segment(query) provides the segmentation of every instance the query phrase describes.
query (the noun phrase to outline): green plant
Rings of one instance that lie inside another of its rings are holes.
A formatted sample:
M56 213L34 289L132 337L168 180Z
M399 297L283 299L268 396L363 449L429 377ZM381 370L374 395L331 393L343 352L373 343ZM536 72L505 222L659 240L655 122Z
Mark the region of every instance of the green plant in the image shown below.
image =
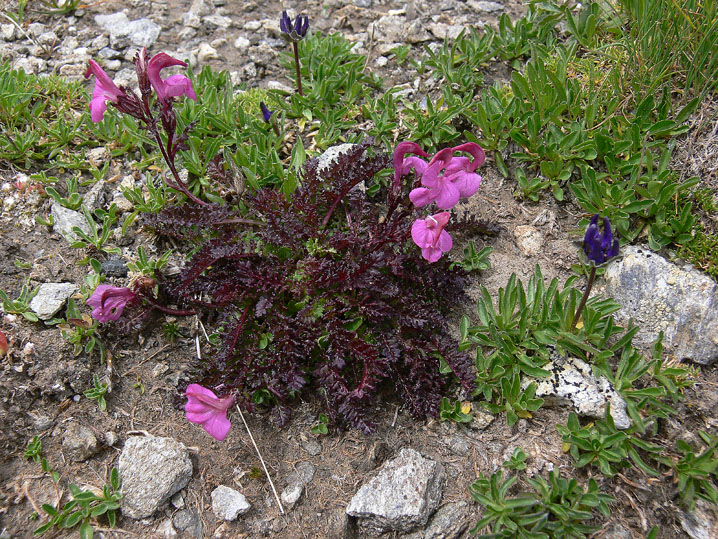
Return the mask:
M182 336L178 327L174 322L169 322L164 324L162 330L163 334L165 338L170 344L174 344L176 342L177 338Z
M77 190L78 182L78 175L74 175L69 177L65 180L67 193L65 197L61 196L56 189L49 185L45 187L45 192L53 198L57 203L66 208L73 210L79 209L83 201L82 197Z
M489 255L493 252L493 248L488 246L481 249L480 251L476 252L474 243L471 240L468 245L464 250L464 259L460 262L452 263L451 267L459 266L466 271L481 271L490 269L491 265L489 258Z
M718 489L715 482L718 477L718 436L713 436L703 431L697 432L705 445L700 452L693 449L690 444L681 439L676 442L676 448L679 453L679 457L663 457L659 459L662 463L672 469L677 483L677 490L683 505L693 510L695 499L699 498L714 504L718 503Z
M94 533L92 521L105 514L110 528L114 528L117 521L117 514L122 496L120 492L121 482L117 468L112 468L110 475L110 485L105 484L100 492L93 489L84 490L70 482L68 488L72 499L61 507L43 503L42 508L49 518L46 523L36 529L33 534L37 536L45 533L53 528L69 529L79 525L79 534L82 539L91 539Z
M138 246L137 251L137 260L129 262L127 265L129 270L150 277L155 277L157 272L166 266L173 252L171 249L162 254L159 258L149 258L143 246Z
M498 471L488 478L482 477L470 485L469 491L473 499L485 506L483 515L471 531L472 535L489 526L492 534L481 537L515 537L527 539L557 537L567 537L582 538L595 531L597 527L584 523L595 518L595 511L607 517L609 513L608 504L615 498L601 492L595 480L589 480L588 488L584 488L574 479L568 480L561 477L560 472L550 471L548 481L539 476L528 481L534 490L530 492L523 492L514 497L509 497L508 492L517 480L517 475L503 480L503 471Z
M328 432L328 425L329 419L328 415L324 413L320 413L317 421L311 428L311 433L315 435L326 435Z
M404 45L399 45L393 48L390 52L394 54L398 65L402 65L406 60L411 50L411 45L408 44Z
M109 386L107 383L101 382L98 374L93 374L93 387L84 392L85 397L91 400L96 400L101 411L106 411L106 400L105 396L108 392Z
M69 245L74 248L86 248L90 247L96 251L111 254L118 254L122 251L116 247L108 247L105 245L112 231L112 227L118 218L117 214L120 209L113 202L108 211L98 207L94 212L94 216L100 220L102 224L99 230L93 215L84 204L80 207L89 229L89 234L85 232L77 226L73 227L73 232L78 238ZM89 255L79 262L81 264L87 264L91 260Z
M453 421L457 423L470 423L473 419L470 403L462 403L460 400L453 404L452 404L448 398L443 397L439 406L439 417L441 421Z
M49 473L53 482L56 483L59 481L60 477L59 473L51 469L45 457L42 456L42 441L38 436L34 436L28 444L24 454L25 458L41 464L42 472Z
M29 304L32 299L38 292L39 288L35 288L32 292L29 287L29 278L21 289L20 294L17 299L11 300L5 292L0 289L0 298L4 312L11 314L20 314L26 319L33 322L37 322L39 320L36 314L30 310Z
M508 461L504 461L503 466L508 469L515 470L526 470L526 463L525 463L527 456L521 448L515 448L511 457Z
M89 356L95 350L99 351L101 361L107 360L107 350L98 335L99 325L88 313L80 313L74 299L70 298L68 304L66 311L66 322L60 323L59 327L63 337L69 344L73 345L73 352L76 357L83 353ZM94 289L99 283L99 272L86 276L84 287L89 290ZM96 266L100 264L97 261L93 260Z

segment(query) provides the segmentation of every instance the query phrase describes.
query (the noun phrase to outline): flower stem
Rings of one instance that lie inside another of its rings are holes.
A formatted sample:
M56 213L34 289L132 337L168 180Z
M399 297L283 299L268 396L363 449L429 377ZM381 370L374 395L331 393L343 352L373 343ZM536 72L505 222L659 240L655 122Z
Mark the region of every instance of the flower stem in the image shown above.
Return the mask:
M298 42L293 42L293 47L295 62L298 91L299 95L302 96L304 95L302 90L301 75L299 56L298 46Z
M281 138L281 134L276 122L272 121L271 120L271 124L273 129L275 133L278 138ZM301 82L300 85L301 87ZM300 93L301 95L301 90Z
M170 169L175 180L171 182L167 182L167 178L165 176L165 181L170 185L168 186L181 192L191 200L199 205L206 205L207 203L203 201L190 192L179 177L179 175L173 162L170 158L162 142L161 136L155 125L151 124L151 129L165 161Z
M592 265L591 268L591 272L589 276L584 294L580 303L576 311L571 327L572 333L575 328L585 306L590 294L595 279L596 273L596 266Z

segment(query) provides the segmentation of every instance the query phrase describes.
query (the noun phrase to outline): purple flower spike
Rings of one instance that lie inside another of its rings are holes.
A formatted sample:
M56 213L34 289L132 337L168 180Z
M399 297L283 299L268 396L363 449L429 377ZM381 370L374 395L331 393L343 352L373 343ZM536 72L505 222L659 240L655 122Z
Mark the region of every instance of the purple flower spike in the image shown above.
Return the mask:
M220 398L216 396L214 392L198 384L191 384L187 387L186 394L188 401L185 406L186 416L187 420L193 423L202 425L206 432L219 441L223 441L231 428L231 423L227 417L227 411L234 404L235 400L234 396L228 395Z
M596 213L592 218L586 231L584 238L584 251L588 258L590 263L597 265L601 265L619 254L619 242L618 238L613 238L610 221L608 217L603 217L603 233L600 232L598 223L600 215Z
M308 16L304 15L297 15L293 24L285 9L282 13L280 23L281 37L288 42L297 42L302 40L306 35L309 25Z
M117 103L120 97L125 96L125 92L116 86L112 80L96 61L90 59L88 69L83 77L88 78L92 75L95 75L96 79L94 90L89 107L90 109L92 122L97 123L102 121L107 107L107 101Z
M274 112L269 110L264 102L260 102L260 107L264 121L267 123L269 123L272 116Z
M101 323L105 323L109 321L115 321L119 319L126 305L137 298L137 294L128 288L115 287L103 284L98 286L92 295L87 301L87 304L93 307L92 316Z

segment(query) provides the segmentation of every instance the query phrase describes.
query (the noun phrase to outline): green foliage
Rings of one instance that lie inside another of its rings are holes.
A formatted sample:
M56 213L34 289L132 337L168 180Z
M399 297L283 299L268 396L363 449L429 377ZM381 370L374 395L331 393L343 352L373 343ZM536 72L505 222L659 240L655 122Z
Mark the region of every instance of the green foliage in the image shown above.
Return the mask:
M107 357L107 351L99 336L99 323L86 313L81 313L73 298L69 298L66 313L66 322L59 325L63 338L73 346L73 352L76 357L83 353L89 357L95 351L99 352L101 361L105 361ZM93 259L91 263L96 271L85 277L84 290L94 290L99 282L99 262Z
M82 197L77 190L78 182L78 176L74 175L69 177L65 180L67 195L62 197L55 188L49 185L45 187L45 192L53 198L57 203L66 208L71 210L75 210L79 209L83 201Z
M518 446L514 451L511 457L508 461L504 461L503 466L508 469L515 470L526 470L526 460L527 456L525 452Z
M714 504L718 503L718 490L715 482L718 477L718 436L713 436L703 431L697 431L705 446L697 452L685 440L679 440L675 443L680 457L671 458L665 457L660 458L661 462L672 469L677 482L677 488L682 504L690 509L694 508L696 497Z
M91 248L96 251L111 254L118 254L122 251L116 247L109 247L105 245L112 231L112 227L118 218L117 214L120 209L113 202L108 211L98 207L94 212L94 216L84 204L81 206L81 210L89 229L89 234L85 232L77 226L73 227L73 232L78 238L69 245L73 248ZM85 264L89 263L90 257L88 256L78 263ZM95 217L102 223L101 228L98 229Z
M311 428L311 433L315 435L324 435L328 434L328 427L329 419L328 415L324 413L320 413L317 421Z
M584 538L598 528L584 523L595 518L597 512L605 516L609 515L608 503L612 502L615 498L601 492L595 480L589 479L588 488L584 488L574 479L568 480L561 477L560 472L554 470L550 472L548 481L539 476L528 481L534 490L530 492L523 492L513 497L508 496L508 492L517 480L517 476L509 477L504 481L502 471L498 471L488 478L482 477L470 485L469 491L474 500L485 506L483 516L470 532L474 534L489 526L491 535L484 535L480 537L515 537L527 539L557 537Z
M489 246L483 248L477 252L473 241L470 241L468 246L464 250L464 259L460 262L452 263L451 267L459 266L460 267L467 271L483 271L491 268L491 264L488 256L493 252L493 248Z
M183 337L177 325L173 322L168 322L162 326L162 331L165 338L170 344L175 344L178 337Z
M31 291L29 287L29 278L23 286L22 286L20 294L17 299L11 300L7 294L2 290L0 288L0 298L4 312L11 314L20 314L26 319L33 322L37 322L39 320L36 314L30 310L29 304L32 299L37 293L40 288L36 288Z
M171 249L167 250L158 258L148 257L144 247L140 245L137 249L137 259L128 263L127 265L129 270L150 277L155 277L157 272L166 266L173 252Z
M443 397L439 406L439 413L440 421L446 421L450 420L459 423L471 423L473 419L472 413L464 413L462 401L457 401L456 403L452 404L448 398ZM470 412L470 405L469 407L468 406Z
M84 392L85 397L91 400L96 400L101 411L106 411L106 400L105 396L109 387L107 383L101 382L98 374L93 374L93 387Z
M90 490L84 490L70 482L68 488L72 499L61 507L48 504L42 504L42 509L50 519L32 533L36 536L42 535L52 529L71 529L77 526L81 539L92 538L94 533L92 521L104 515L107 519L110 528L114 528L117 521L117 514L122 496L120 492L121 483L118 468L112 468L110 475L110 485L105 484L100 493Z

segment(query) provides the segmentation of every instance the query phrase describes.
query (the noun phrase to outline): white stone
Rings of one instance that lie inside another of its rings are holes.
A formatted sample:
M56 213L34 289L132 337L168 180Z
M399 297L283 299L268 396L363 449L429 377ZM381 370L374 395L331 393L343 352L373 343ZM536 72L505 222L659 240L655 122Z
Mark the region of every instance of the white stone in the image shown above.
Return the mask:
M214 513L218 518L230 521L236 520L238 516L247 512L251 508L244 495L233 489L224 485L220 485L211 493L212 505L212 509Z
M41 320L49 320L62 308L68 298L77 290L77 285L70 283L44 283L40 285L37 293L30 302L29 307Z
M517 247L524 256L531 257L537 256L542 250L544 243L544 239L541 233L534 227L530 225L519 225L514 230L514 236L516 240Z

